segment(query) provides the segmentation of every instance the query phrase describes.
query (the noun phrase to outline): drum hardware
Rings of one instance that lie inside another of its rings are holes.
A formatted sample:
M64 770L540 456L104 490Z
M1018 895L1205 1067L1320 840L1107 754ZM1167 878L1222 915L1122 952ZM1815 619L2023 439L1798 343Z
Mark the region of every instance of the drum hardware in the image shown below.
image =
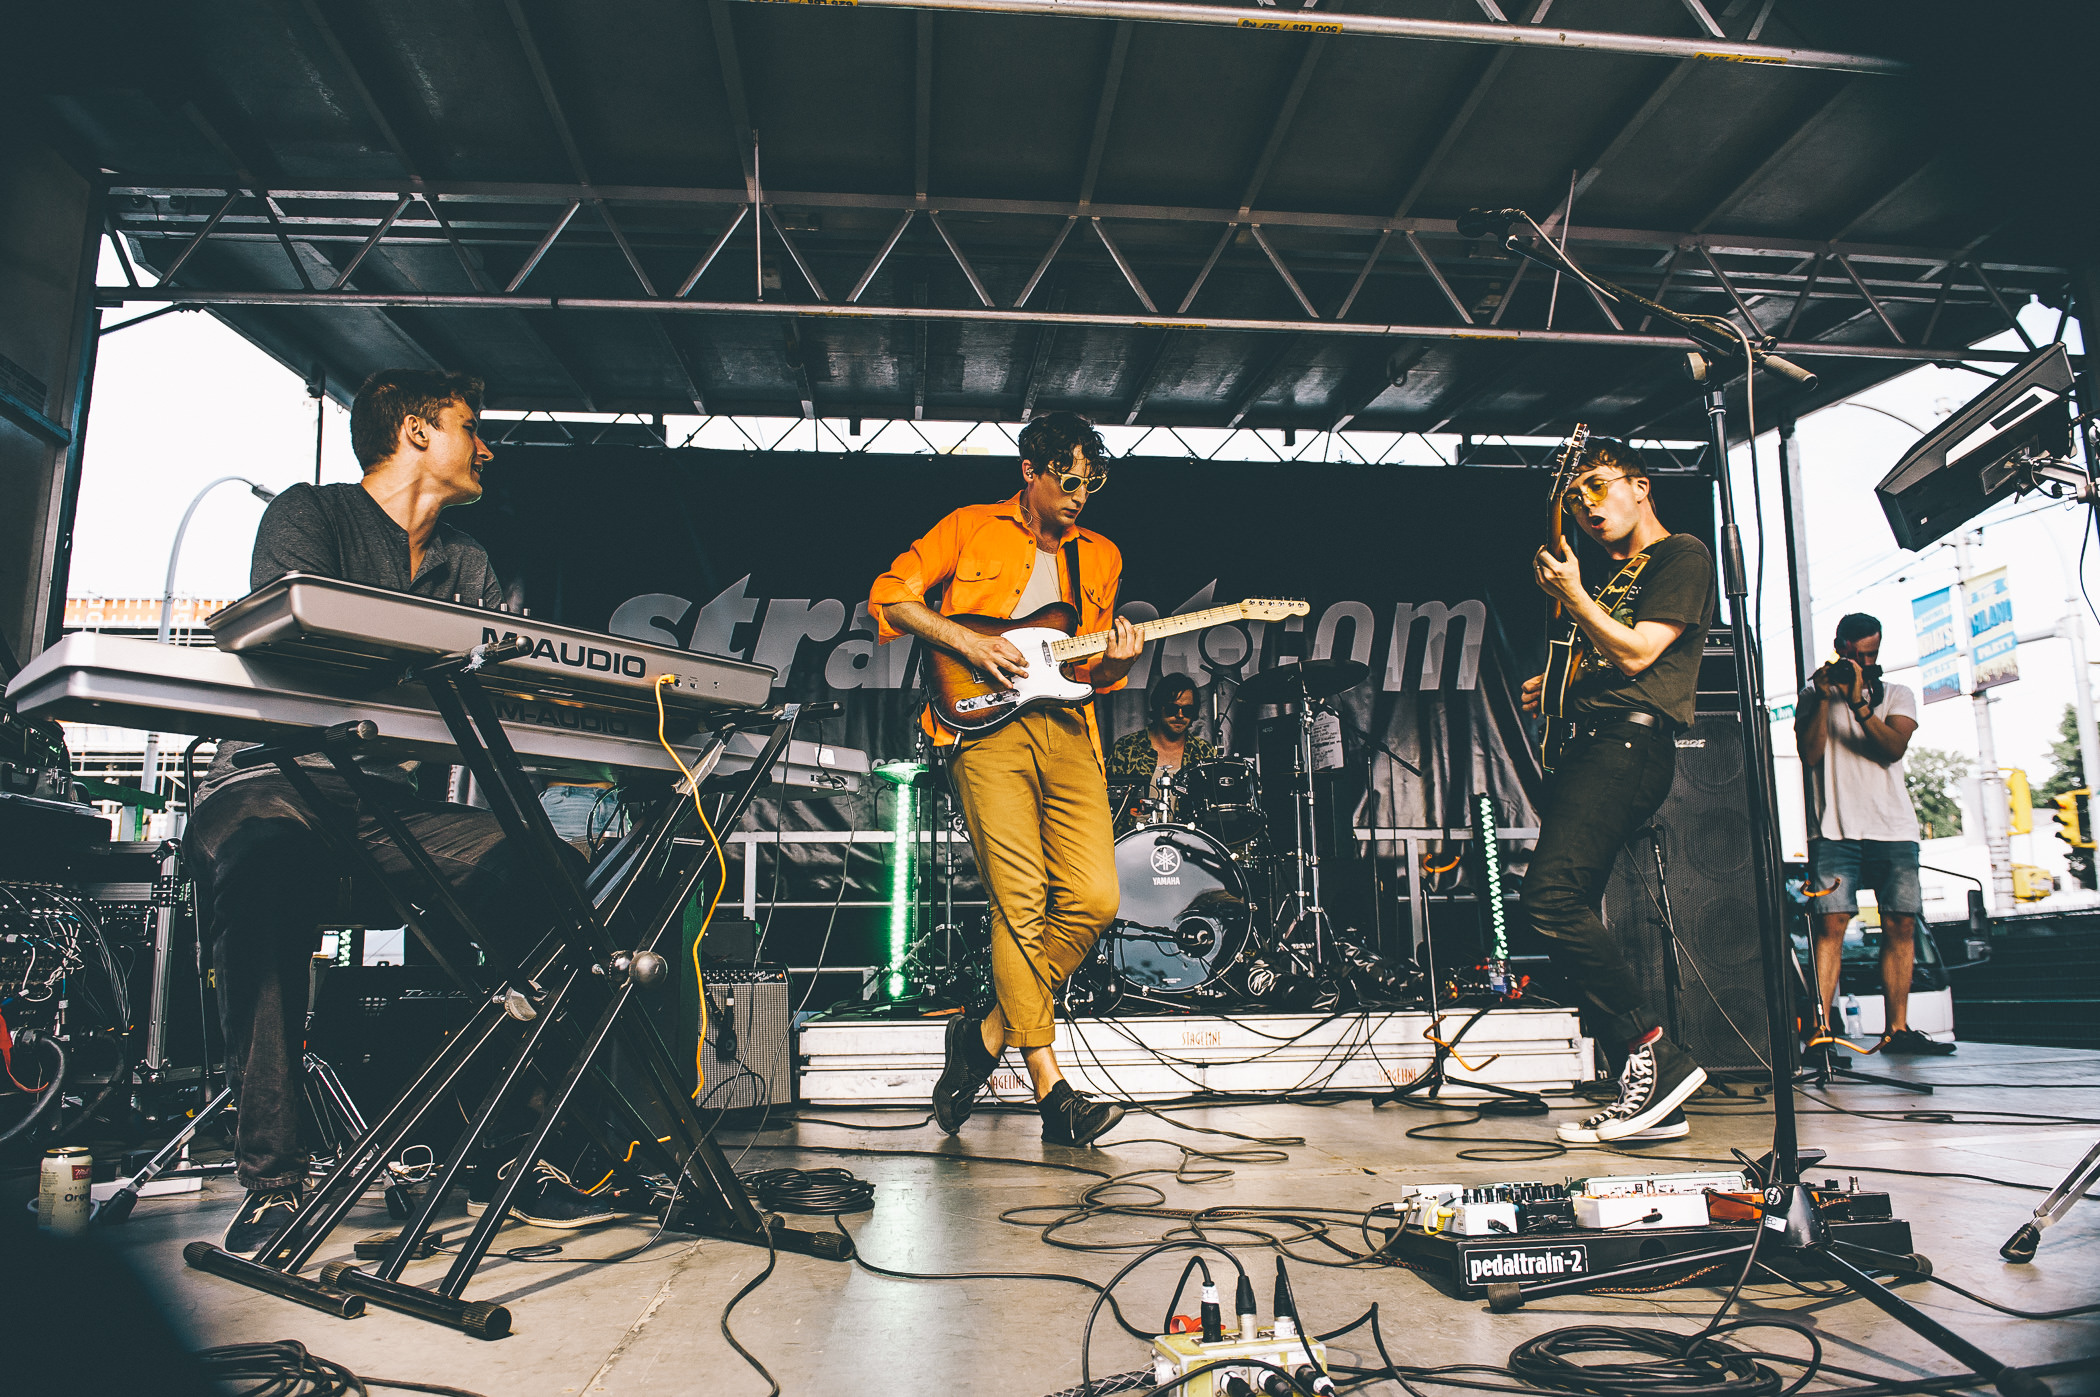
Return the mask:
M1319 895L1315 787L1312 777L1313 728L1319 712L1329 711L1318 701L1356 686L1369 674L1368 666L1359 661L1328 659L1275 667L1241 684L1237 702L1296 707L1299 721L1297 789L1294 809L1293 891L1284 900L1296 913L1276 938L1284 943L1310 935L1316 963L1328 962L1332 927Z
M1258 800L1258 784L1253 764L1242 757L1219 757L1190 764L1179 773L1179 787L1187 802L1185 822L1196 825L1228 845L1244 845L1260 835L1265 817Z

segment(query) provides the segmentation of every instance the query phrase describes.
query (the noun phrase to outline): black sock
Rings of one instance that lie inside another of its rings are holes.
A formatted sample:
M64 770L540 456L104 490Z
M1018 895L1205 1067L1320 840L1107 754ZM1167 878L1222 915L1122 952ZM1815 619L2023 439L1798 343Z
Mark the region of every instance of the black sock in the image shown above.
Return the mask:
M1072 1095L1072 1091L1067 1081L1060 1079L1037 1104L1040 1112L1047 1116L1060 1107L1064 1099Z
M969 1030L966 1035L967 1049L972 1060L981 1067L995 1067L1003 1054L994 1052L985 1046L982 1031L985 1015L966 1021Z

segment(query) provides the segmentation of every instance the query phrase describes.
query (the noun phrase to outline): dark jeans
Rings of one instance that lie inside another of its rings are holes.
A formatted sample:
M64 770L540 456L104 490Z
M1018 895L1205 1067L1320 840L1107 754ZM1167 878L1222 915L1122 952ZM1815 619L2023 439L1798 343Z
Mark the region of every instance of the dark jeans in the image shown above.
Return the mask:
M1539 836L1523 886L1523 902L1534 927L1545 937L1555 966L1575 984L1586 1023L1610 1059L1617 1062L1623 1045L1659 1024L1640 999L1620 940L1603 924L1600 914L1606 884L1620 849L1655 813L1671 788L1675 764L1675 736L1668 728L1606 722L1595 735L1575 739L1546 786Z
M304 1052L310 959L319 946L318 924L337 918L342 867L321 836L314 818L282 774L251 775L206 793L186 831L185 852L197 880L201 926L213 949L229 1072L238 1105L236 1157L239 1180L250 1189L291 1188L303 1178L310 1158L300 1139L301 1061ZM520 947L548 925L546 899L513 857L494 815L484 810L419 800L403 787L396 807L478 924ZM359 837L391 879L406 872L409 865L343 780L333 773L313 773L326 798L356 812ZM358 879L355 909L362 919L384 926L399 920L381 893Z

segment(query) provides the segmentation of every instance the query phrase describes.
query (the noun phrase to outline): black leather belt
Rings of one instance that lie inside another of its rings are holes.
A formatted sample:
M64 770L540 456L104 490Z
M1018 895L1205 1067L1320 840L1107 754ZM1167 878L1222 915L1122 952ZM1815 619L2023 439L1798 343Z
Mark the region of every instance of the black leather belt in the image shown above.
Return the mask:
M1669 726L1665 719L1651 712L1643 710L1630 710L1609 717L1579 724L1574 729L1572 737L1577 740L1590 740L1606 735L1611 728L1621 725L1629 725L1664 730Z

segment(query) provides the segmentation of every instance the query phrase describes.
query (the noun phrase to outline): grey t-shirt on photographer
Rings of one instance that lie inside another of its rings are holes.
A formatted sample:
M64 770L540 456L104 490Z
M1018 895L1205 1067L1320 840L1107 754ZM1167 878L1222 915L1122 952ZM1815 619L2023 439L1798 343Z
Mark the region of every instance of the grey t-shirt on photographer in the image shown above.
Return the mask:
M425 548L421 567L411 576L408 535L360 484L342 483L317 486L302 483L287 488L268 506L259 524L251 561L251 592L291 572L330 577L418 596L498 606L505 596L482 546L465 533L440 521ZM251 774L275 773L274 765L238 772L229 763L234 752L256 744L224 742L200 786L200 799L220 784ZM360 762L374 776L406 784L410 769L394 763ZM299 764L319 770L334 770L324 756L302 757Z
M1811 807L1815 821L1815 838L1916 843L1921 833L1906 783L1903 759L1885 760L1844 702L1831 702L1812 686L1797 697L1797 704L1822 702L1826 710L1827 736L1822 762L1807 769ZM1887 684L1883 701L1871 711L1884 722L1897 715L1917 719L1918 706L1914 691L1903 685Z

